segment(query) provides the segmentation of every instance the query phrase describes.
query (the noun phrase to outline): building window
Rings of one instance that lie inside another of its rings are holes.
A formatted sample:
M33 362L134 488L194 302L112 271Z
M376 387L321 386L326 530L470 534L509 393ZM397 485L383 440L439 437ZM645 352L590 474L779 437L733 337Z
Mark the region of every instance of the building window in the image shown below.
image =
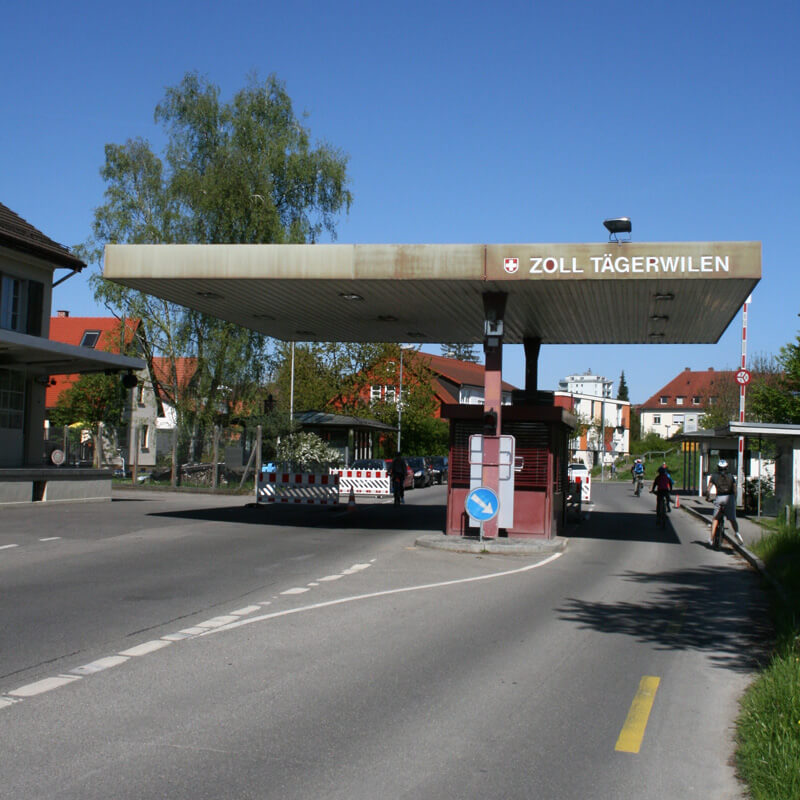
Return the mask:
M25 327L22 317L24 280L8 275L3 275L0 284L0 328L24 333Z
M145 453L149 452L150 447L151 429L150 425L142 425L140 437L140 448L141 452Z
M676 403L679 407L680 406L684 405L684 400L686 399L682 396L678 396L676 399Z
M676 425L682 425L684 422L684 415L682 414L674 414L672 418L672 423Z
M84 332L80 345L80 346L94 349L100 336L100 331L90 331L88 330Z
M668 400L667 396L660 396L659 401L660 405L666 405L668 401Z
M372 385L370 388L370 402L379 402L381 399L381 392L382 388L381 385Z
M660 425L661 423L661 415L654 415L653 418L653 424L656 425Z
M0 428L21 430L23 426L23 419L25 390L24 377L22 373L9 370L0 370Z
M396 387L388 385L384 387L384 398L387 403L394 403L396 400Z
M700 405L701 403L701 397L699 396L693 396L692 400L692 404L695 405Z

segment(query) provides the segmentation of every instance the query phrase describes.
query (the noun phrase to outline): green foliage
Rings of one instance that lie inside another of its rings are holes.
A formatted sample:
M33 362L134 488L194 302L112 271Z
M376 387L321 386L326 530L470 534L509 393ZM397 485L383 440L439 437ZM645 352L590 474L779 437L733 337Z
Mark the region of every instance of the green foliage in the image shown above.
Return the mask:
M474 344L462 343L443 343L441 346L441 355L446 357L455 359L466 362L475 363L479 363L479 357L474 348Z
M775 359L777 372L772 381L765 381L753 386L749 394L751 407L762 421L784 424L800 424L800 334L793 342L783 346Z
M100 264L105 243L248 243L315 242L325 232L335 239L335 221L340 213L349 210L353 198L347 185L347 156L324 143L312 147L309 133L295 114L284 85L274 75L260 83L255 77L227 103L220 102L220 88L191 72L177 86L168 88L154 115L168 136L163 161L141 137L106 146L102 176L106 186L103 205L96 209L91 239L76 250L84 259ZM192 440L217 417L228 412L240 413L257 401L258 385L281 363L265 336L106 281L98 272L91 279L96 299L121 317L141 319L140 343L157 395L176 408L181 427L192 431ZM192 381L181 380L179 360L192 358L196 367ZM154 368L157 355L166 358L167 370Z
M621 373L619 382L618 386L617 399L627 401L629 400L629 390L625 378L624 369Z
M279 462L291 465L290 469L302 472L313 472L326 471L330 467L342 466L342 457L338 450L331 447L316 434L308 432L298 432L290 435L282 439L277 448L276 458Z
M80 422L93 429L101 422L108 425L120 426L125 405L125 390L121 383L119 376L97 373L81 374L74 384L64 391L59 398L56 405L50 412L50 423L57 428Z
M664 439L655 432L651 431L644 438L635 440L631 442L631 455L640 455L647 452L654 451L666 451L675 448L675 444L671 443Z

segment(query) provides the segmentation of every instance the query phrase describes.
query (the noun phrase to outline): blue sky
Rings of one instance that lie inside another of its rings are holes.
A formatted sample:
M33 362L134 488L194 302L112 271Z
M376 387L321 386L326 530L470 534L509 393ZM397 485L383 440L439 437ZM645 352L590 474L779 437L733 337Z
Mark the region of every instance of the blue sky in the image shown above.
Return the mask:
M800 2L675 2L516 2L474 3L236 2L32 3L7 7L0 35L0 200L55 240L71 246L84 240L105 189L99 175L105 144L143 135L159 150L164 138L152 115L165 90L194 69L221 87L224 100L245 84L249 72L279 75L314 137L347 151L355 204L338 229L340 242L605 242L604 217L630 216L635 241L756 240L763 242L763 275L750 308L749 353L768 354L794 339L800 326L800 279L795 254L800 213L800 47ZM740 356L741 314L715 345L543 346L539 366L539 388L555 388L560 377L589 369L616 381L624 369L633 402L643 401L684 368L734 367ZM68 308L73 315L101 315L82 276L56 288L53 308ZM521 346L506 346L503 377L521 387L525 382Z

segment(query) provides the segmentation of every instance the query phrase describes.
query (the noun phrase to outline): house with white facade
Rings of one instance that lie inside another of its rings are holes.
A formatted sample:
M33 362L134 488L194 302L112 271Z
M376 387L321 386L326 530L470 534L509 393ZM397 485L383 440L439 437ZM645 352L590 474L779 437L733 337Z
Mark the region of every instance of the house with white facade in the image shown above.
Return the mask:
M582 374L568 376L559 381L558 391L568 393L593 397L599 397L612 398L612 391L613 381L605 378L605 377L592 374L591 370L587 370L587 372Z
M630 453L630 402L608 397L560 391L554 392L554 404L567 410L578 418L579 425L569 443L571 453L570 460L583 462L590 467L600 463L611 463L621 456Z
M694 371L687 367L682 372L665 385L638 407L640 417L642 437L652 432L666 439L681 431L689 433L700 429L700 422L706 405L714 403L723 393L733 380L733 372L711 368L701 371Z

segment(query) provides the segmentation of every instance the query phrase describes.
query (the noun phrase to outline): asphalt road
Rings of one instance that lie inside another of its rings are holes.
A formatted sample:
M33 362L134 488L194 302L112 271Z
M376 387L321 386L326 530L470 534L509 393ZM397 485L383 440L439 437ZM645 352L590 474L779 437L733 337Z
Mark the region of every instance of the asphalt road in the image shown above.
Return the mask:
M764 607L757 579L733 553L707 550L703 524L675 509L665 531L655 527L652 497L633 498L629 486L594 484L595 509L571 531L564 554L534 558L459 554L414 547L416 537L443 528L445 487L408 492L405 507L360 504L356 509L243 508L241 498L123 492L113 504L0 509L0 798L137 798L348 798L733 798L741 796L730 762L736 704L762 651Z

